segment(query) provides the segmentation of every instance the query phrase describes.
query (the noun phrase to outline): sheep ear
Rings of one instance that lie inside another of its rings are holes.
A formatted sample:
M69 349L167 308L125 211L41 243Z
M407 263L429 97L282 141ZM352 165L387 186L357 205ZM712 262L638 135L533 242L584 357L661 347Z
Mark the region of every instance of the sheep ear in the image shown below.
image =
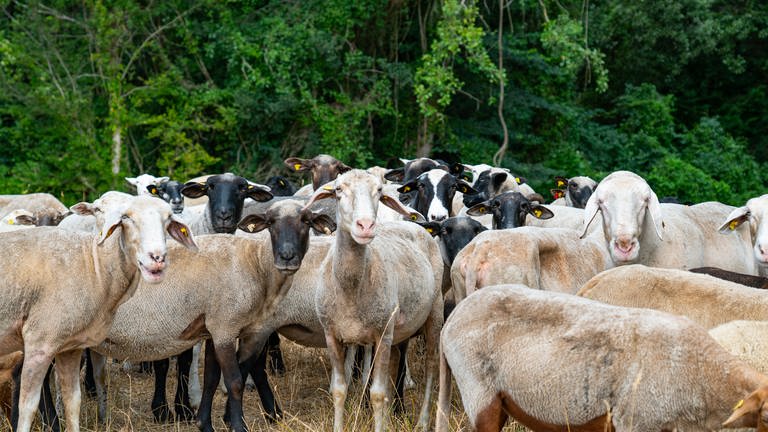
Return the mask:
M334 182L330 182L318 188L313 194L303 208L304 209L308 209L315 202L319 200L335 197L335 193Z
M525 177L517 176L516 175L515 180L518 185L522 184L527 183L527 179Z
M396 168L388 171L384 176L385 179L389 181L396 182L398 183L403 181L404 177L404 168Z
M147 185L147 187L146 188L149 193L154 196L158 196L159 195L159 191L156 185Z
M506 181L509 174L505 172L500 172L498 173L494 173L492 176L491 182L492 182L494 190L499 190L503 183Z
M529 213L538 219L543 220L550 219L555 216L552 211L545 207L541 205L532 204L528 212Z
M438 235L440 232L440 223L432 221L433 222L415 222L417 223L425 229L426 229L429 234L434 237Z
M565 191L561 189L550 189L550 191L554 199L556 199L563 198L565 195Z
M475 189L466 182L462 180L457 180L456 183L457 190L465 195L473 195L479 193L479 191Z
M318 214L312 213L310 217L309 223L313 230L318 234L324 234L329 235L336 230L337 226L333 218L327 215L323 214Z
M167 230L168 234L175 240L190 250L197 251L198 247L194 240L190 228L177 216L172 214Z
M283 161L285 165L289 169L294 172L301 172L311 170L314 162L310 159L303 159L295 157L291 157Z
M207 194L208 190L207 183L187 182L181 189L180 193L186 197L191 198L199 198Z
M85 216L88 215L95 215L96 211L97 211L96 207L92 204L87 202L80 202L70 207L70 211L74 214Z
M648 202L648 212L654 225L656 233L659 239L663 240L662 234L664 226L660 204L656 194L653 192L651 192Z
M473 206L466 211L466 214L472 216L482 216L490 212L490 201L485 201L480 203Z
M37 221L37 217L24 214L22 214L17 216L12 220L8 222L12 223L10 224L27 225L36 225Z
M397 199L383 193L379 201L388 207L389 207L410 220L416 222L423 222L427 220L418 212L412 209L405 206Z
M580 237L580 238L584 238L587 234L589 226L594 220L597 215L598 211L600 210L597 201L597 194L593 193L588 200L584 210L584 230Z
M416 189L417 187L417 181L415 180L404 185L397 189L398 192L403 193L408 193Z
M157 178L157 184L165 183L166 182L170 181L170 177L164 176L162 177Z
M726 220L718 229L719 232L725 234L733 231L739 226L745 222L749 220L751 214L749 208L745 206L738 208L734 209L728 216Z
M266 219L265 215L256 214L252 214L243 218L238 224L238 228L246 232L251 233L256 233L261 231L269 227L269 224Z
M269 191L269 190L266 186L254 185L250 184L248 187L246 194L246 196L256 201L263 202L271 200L273 196Z
M340 174L344 173L352 169L354 169L353 168L347 165L342 162L340 162L338 166L338 170Z
M734 408L731 416L721 425L724 427L757 427L757 423L761 421L759 415L762 407L768 397L768 386L763 386L753 392L746 398L738 402Z
M125 179L128 183L137 187L138 181L136 177L125 177Z
M122 213L113 211L105 215L104 226L99 234L99 239L96 245L101 245L105 240L111 236L116 229L122 225Z

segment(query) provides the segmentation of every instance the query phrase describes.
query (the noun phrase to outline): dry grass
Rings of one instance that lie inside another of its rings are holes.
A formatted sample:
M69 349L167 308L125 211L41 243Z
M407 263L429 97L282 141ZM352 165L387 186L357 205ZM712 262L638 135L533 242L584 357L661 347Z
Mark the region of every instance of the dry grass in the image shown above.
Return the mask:
M283 377L269 377L274 387L277 399L281 403L286 419L278 424L268 424L263 418L258 394L252 390L246 391L244 397L245 418L251 431L282 431L286 432L313 431L331 431L333 426L333 403L328 391L330 368L325 349L304 348L283 339L282 348L288 373ZM160 424L154 423L150 408L150 404L153 387L153 377L139 372L124 372L119 363L110 363L109 407L111 415L109 422L103 426L97 423L96 401L84 398L81 413L81 430L85 432L108 431L195 432L198 428L192 423L178 423ZM422 343L417 343L409 353L409 361L417 387L406 391L406 414L403 418L391 416L391 431L414 430L423 393L423 362L416 359L423 354ZM355 382L350 388L347 403L346 431L364 431L373 430L372 412L362 401L361 385ZM451 420L451 431L468 430L468 421L462 410L457 391L454 387ZM218 431L228 430L221 419L224 409L225 397L221 392L217 392L214 402L214 428ZM168 384L168 398L172 403L175 380L171 377ZM512 423L504 429L509 432L527 430ZM11 431L7 424L0 424L0 432ZM171 364L171 375L175 374L175 364ZM436 387L433 394L433 402L437 397ZM33 430L42 431L37 425ZM434 402L432 421L434 425Z

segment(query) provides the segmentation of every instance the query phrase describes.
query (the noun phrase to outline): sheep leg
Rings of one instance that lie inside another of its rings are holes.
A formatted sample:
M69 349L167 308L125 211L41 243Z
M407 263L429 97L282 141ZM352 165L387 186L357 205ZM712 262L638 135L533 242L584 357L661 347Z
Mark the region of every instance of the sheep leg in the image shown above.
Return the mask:
M395 346L396 350L393 350L392 355L395 356L392 360L397 360L397 366L395 382L395 387L394 412L398 415L404 414L404 389L407 378L406 361L409 340L406 340Z
M60 385L64 403L65 418L68 432L79 432L79 419L81 403L80 376L80 362L82 355L82 349L77 349L57 354L55 364L58 382Z
M277 332L273 332L269 337L267 343L267 347L269 359L269 363L268 363L270 372L276 376L281 377L286 374L286 370L280 346L280 339Z
M244 432L248 430L245 424L243 415L242 400L244 382L238 365L235 344L234 342L224 342L215 347L215 359L218 363L224 376L224 381L228 391L228 406L227 414L229 415L230 429L236 432Z
M50 365L43 381L42 391L38 409L41 414L43 425L48 427L51 432L60 432L60 425L58 416L50 389L50 377L54 365ZM12 372L13 383L14 381L12 396L11 413L8 417L11 426L11 430L17 430L19 412L18 412L20 388L20 381L23 362L19 362L14 368Z
M194 418L194 413L190 403L189 392L189 381L190 369L192 365L193 351L192 347L177 356L177 384L174 409L176 421L189 421Z
M283 415L282 411L276 400L266 372L267 356L267 349L266 347L257 354L254 354L240 364L241 377L245 378L250 374L256 386L264 411L264 415L267 421L271 422L275 422L281 419Z
M209 339L205 341L205 353L203 383L203 390L197 417L197 425L198 429L204 432L214 432L211 420L211 413L213 398L221 377L221 370L216 358L216 351L212 340Z
M170 361L167 357L166 359L158 360L152 362L155 378L153 400L152 398L151 407L155 422L162 423L170 422L171 416L166 397L166 382Z
M83 356L85 365L84 380L85 393L87 397L91 398L95 398L97 395L96 385L94 375L94 371L93 362L90 354L92 350L85 348Z
M430 407L433 383L435 378L435 373L438 367L439 342L440 334L443 324L443 307L442 296L437 296L433 304L432 310L424 325L424 333L426 353L425 372L425 392L417 426L425 431L429 425Z
M342 432L344 429L344 412L347 393L347 385L344 368L344 347L340 341L336 339L332 333L326 332L325 336L327 348L332 369L331 382L331 393L333 397L334 407L334 432Z
M23 365L22 365L18 408L19 408L18 426L16 430L22 432L29 432L33 423L35 411L38 406L40 399L40 392L44 378L53 358L52 354L40 349L34 350L25 350Z
M449 416L451 400L452 385L451 374L451 370L442 351L442 345L439 348L439 383L438 402L436 418L435 432L448 432Z
M192 365L191 364L189 383L189 393L190 403L193 410L199 408L201 397L201 389L199 375L200 351L201 353L202 342L198 342L193 348Z
M107 361L107 357L95 351L90 351L90 356L93 369L93 373L94 383L98 408L98 421L103 424L107 422L107 398L106 381L107 371L106 367Z
M370 390L370 400L374 416L374 428L375 432L381 432L387 429L388 419L388 405L390 401L389 397L390 379L389 368L394 328L394 320L389 320L385 328L380 340L376 345L376 351L374 355L372 370L372 382ZM395 308L393 316L397 316L399 312L399 308Z

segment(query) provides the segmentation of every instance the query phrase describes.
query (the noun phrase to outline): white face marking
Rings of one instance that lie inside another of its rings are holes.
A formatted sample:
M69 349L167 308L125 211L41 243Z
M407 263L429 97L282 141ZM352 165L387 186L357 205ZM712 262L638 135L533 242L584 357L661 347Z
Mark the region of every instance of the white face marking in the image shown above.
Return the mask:
M449 182L453 179L446 179L446 177L451 175L442 169L433 169L427 173L426 178L430 184L432 189L432 195L427 212L427 220L441 220L447 218L449 214L448 206L451 204L443 201L443 196L444 192L442 188L446 187L446 182Z

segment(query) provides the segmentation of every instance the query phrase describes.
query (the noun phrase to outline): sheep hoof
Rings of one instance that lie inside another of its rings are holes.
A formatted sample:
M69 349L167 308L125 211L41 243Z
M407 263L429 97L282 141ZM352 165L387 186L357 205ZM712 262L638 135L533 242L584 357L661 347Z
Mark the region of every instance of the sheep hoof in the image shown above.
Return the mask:
M170 410L167 405L164 405L159 407L153 407L152 412L156 423L167 423L171 422L171 414Z

